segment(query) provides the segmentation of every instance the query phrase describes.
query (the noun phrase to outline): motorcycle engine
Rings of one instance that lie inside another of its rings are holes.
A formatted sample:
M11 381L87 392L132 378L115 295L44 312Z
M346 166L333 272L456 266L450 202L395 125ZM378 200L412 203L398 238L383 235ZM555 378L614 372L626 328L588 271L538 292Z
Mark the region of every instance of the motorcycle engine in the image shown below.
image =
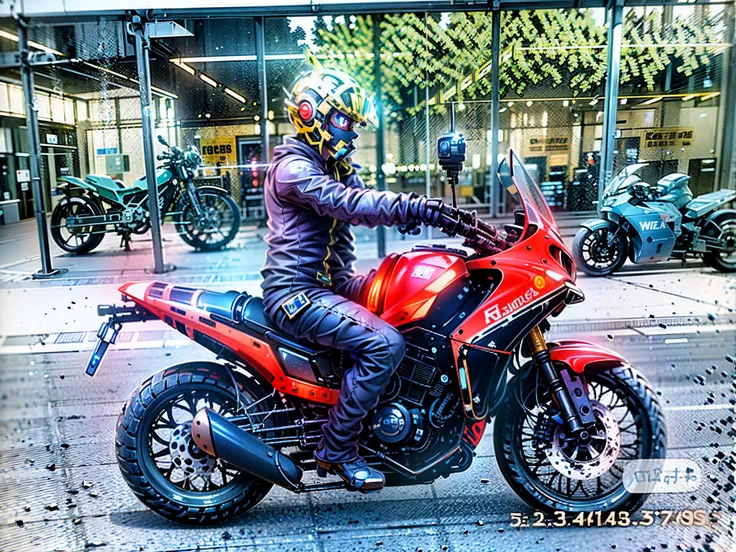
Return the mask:
M424 435L423 418L419 409L415 408L409 409L400 402L394 402L380 406L372 416L371 428L375 436L383 443L392 444L409 442L415 444L420 443Z
M131 232L138 234L144 233L148 230L150 225L147 212L141 205L134 208L126 208L121 214L122 222L128 227Z

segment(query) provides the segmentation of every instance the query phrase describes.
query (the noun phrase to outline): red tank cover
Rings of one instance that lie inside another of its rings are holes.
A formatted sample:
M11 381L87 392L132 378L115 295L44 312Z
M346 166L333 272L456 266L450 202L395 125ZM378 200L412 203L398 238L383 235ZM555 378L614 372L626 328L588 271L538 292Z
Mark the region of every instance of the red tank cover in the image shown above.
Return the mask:
M464 257L456 253L432 250L419 250L403 254L394 259L385 261L393 264L390 274L386 275L388 282L384 287L385 293L382 303L381 315L383 319L395 326L422 319L429 311L437 295L457 280L467 275L467 270Z

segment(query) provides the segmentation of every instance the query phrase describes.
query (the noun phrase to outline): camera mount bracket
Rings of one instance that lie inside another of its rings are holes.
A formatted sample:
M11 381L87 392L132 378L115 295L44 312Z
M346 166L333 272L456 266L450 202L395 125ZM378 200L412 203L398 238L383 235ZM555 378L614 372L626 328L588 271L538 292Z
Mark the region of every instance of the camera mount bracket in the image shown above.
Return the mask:
M462 170L466 152L466 143L462 134L455 131L455 103L450 103L450 131L441 135L438 140L438 157L440 166L446 171L448 182L451 188L453 208L458 206L456 191L456 187L458 183L458 175Z

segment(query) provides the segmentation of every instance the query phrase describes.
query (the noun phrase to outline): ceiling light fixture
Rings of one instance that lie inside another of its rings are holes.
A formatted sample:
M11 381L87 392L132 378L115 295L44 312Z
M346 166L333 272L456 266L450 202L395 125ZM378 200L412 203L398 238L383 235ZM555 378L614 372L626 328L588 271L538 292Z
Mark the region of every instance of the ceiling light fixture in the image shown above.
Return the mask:
M197 75L196 74L196 70L182 61L180 60L171 60L171 62L175 65L188 73L193 76Z
M640 105L650 105L660 101L663 99L662 96L657 96L659 97L654 97L647 100L639 104Z
M245 97L239 94L228 88L224 88L224 93L239 101L243 103L246 103L247 101Z
M213 79L207 75L203 73L200 73L199 77L202 81L211 86L215 88L218 88L218 83Z

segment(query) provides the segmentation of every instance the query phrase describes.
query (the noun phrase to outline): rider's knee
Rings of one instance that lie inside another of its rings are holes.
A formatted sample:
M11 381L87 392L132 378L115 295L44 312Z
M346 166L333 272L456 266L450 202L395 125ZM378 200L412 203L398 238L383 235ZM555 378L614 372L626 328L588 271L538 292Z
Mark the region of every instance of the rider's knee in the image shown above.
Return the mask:
M376 365L387 370L392 371L396 369L404 355L406 347L404 339L400 332L399 332L392 327L388 327L369 335L361 345L358 355L371 358Z
M389 349L392 361L392 365L394 369L397 367L403 358L406 348L406 343L401 333L392 329L393 330L386 335Z

